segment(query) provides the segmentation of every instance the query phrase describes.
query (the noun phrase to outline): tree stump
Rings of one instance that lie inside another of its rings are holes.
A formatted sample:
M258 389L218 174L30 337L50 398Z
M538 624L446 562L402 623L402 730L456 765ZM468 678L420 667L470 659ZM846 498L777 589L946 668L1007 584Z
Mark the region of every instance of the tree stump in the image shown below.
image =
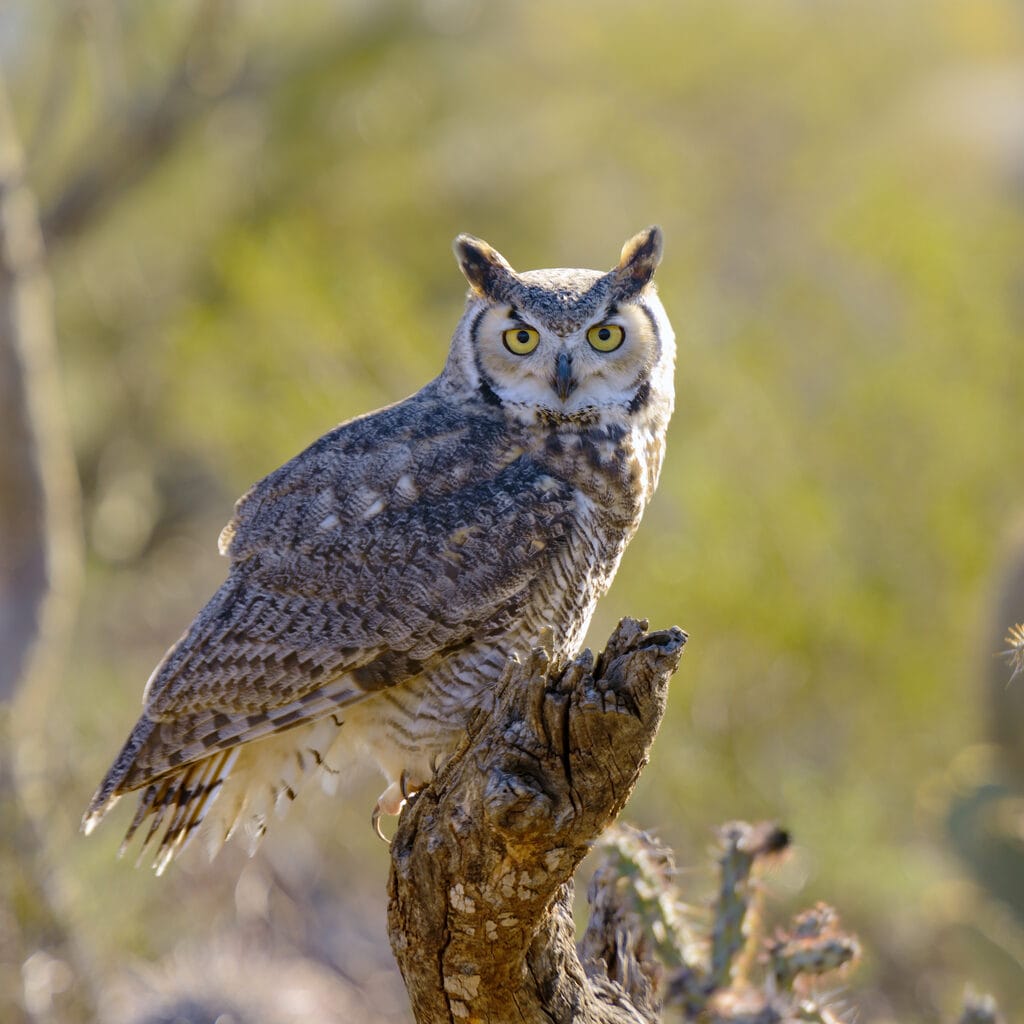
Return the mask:
M466 1021L581 1022L611 1024L657 1020L650 979L623 934L586 945L616 952L584 963L577 950L572 912L572 876L594 841L619 814L644 768L666 705L669 680L678 665L687 636L678 628L647 633L647 624L625 618L596 660L588 649L565 666L552 665L549 641L522 662L512 658L496 689L493 710L473 716L462 747L404 810L391 849L389 928L393 950L409 992L417 1024Z

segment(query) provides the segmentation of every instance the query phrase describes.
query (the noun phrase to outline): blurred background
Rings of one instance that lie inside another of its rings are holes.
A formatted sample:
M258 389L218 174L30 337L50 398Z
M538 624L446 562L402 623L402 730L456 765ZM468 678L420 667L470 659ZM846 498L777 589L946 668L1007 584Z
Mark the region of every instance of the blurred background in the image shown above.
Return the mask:
M864 1021L924 1021L954 1015L966 985L994 991L1011 1020L1024 1005L1024 685L997 655L1009 627L1024 618L1024 359L1024 9L1012 0L818 0L502 3L474 0L132 3L127 0L5 0L0 9L0 60L10 116L0 117L0 177L21 187L5 218L38 215L45 249L21 266L35 318L23 333L21 363L6 363L8 454L35 443L41 472L0 477L0 520L7 528L0 659L8 676L0 863L26 880L0 907L0 987L14 1020L410 1020L385 931L387 855L368 825L377 782L333 800L311 787L251 861L234 843L210 866L195 848L161 880L114 857L131 810L122 806L88 842L77 833L81 812L136 717L146 676L226 572L215 543L239 493L340 420L404 397L439 372L466 288L449 248L460 230L487 237L516 266L613 266L624 238L652 222L666 230L659 290L679 332L678 403L659 493L589 634L598 647L622 614L685 627L692 635L653 758L625 815L673 844L695 901L707 895L712 828L729 818L776 819L794 832L797 850L766 882L774 915L826 898L867 950L845 998ZM36 542L49 551L49 603L40 563L11 567ZM53 505L41 540L37 493L17 480L41 481ZM32 436L10 425L22 376Z

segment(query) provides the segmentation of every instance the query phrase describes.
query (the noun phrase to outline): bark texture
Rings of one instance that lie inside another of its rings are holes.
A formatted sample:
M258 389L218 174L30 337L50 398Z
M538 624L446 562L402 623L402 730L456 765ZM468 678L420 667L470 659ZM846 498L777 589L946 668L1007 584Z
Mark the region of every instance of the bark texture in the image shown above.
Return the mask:
M646 972L616 958L582 961L577 950L572 912L572 875L593 842L619 814L645 765L666 704L669 679L677 667L687 637L679 628L647 633L645 624L626 618L597 659L587 650L566 666L553 666L546 647L535 649L524 663L511 661L496 691L494 710L474 716L462 748L404 811L392 847L389 926L393 949L407 987L417 1024L458 1021L597 1022L608 1024L657 1020ZM590 942L587 947L625 951L629 945L609 936L606 942Z

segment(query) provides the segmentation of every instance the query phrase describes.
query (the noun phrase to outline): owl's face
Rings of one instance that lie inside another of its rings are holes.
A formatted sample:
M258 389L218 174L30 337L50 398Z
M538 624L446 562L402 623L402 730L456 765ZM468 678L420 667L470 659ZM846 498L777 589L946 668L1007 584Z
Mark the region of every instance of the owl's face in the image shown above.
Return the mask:
M488 243L462 235L456 241L456 254L471 286L467 309L454 336L448 371L493 404L499 404L517 418L577 421L606 413L625 415L648 403L653 395L671 407L674 336L651 279L661 255L661 232L654 227L625 243L618 266L606 273L591 270L559 269L516 273Z

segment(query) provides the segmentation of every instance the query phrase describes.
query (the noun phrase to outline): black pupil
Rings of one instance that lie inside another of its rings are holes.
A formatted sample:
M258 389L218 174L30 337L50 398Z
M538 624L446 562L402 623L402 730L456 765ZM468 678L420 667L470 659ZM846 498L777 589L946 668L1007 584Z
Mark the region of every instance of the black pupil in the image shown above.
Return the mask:
M608 341L611 337L611 331L606 327L602 327L598 333L599 338L603 341Z
M524 330L518 330L516 337L518 342L522 344L527 344L530 340L530 336L528 331Z

